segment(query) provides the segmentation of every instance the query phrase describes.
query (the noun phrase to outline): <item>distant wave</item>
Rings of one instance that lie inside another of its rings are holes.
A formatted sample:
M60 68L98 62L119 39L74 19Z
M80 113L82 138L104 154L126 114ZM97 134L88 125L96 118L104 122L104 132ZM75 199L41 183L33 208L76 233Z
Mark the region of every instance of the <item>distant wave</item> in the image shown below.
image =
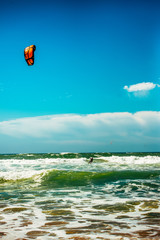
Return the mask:
M66 159L81 158L85 158L89 159L91 157L98 158L115 156L124 157L134 156L135 157L147 157L145 156L154 157L152 156L160 157L160 152L132 152L124 153L126 152L118 153L109 153L105 152L101 153L72 153L66 152L64 153L29 153L11 154L0 154L0 160L3 159L22 159L20 160L29 159L44 159L49 158L53 159L62 158Z

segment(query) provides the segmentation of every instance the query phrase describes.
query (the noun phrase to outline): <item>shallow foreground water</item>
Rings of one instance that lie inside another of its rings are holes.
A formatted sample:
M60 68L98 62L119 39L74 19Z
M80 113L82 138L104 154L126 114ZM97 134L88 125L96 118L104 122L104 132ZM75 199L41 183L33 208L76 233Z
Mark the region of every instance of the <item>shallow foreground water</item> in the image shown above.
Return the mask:
M63 153L59 154L28 154L0 155L0 239L7 240L38 239L36 240L62 239L73 239L77 240L96 239L160 239L160 153L121 153L117 154L103 153ZM88 163L91 156L95 159L92 164Z

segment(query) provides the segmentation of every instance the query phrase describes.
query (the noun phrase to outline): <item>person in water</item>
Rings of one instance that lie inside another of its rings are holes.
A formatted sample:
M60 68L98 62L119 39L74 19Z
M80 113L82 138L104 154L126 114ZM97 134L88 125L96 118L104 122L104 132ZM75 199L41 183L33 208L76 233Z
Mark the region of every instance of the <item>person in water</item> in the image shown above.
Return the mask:
M93 161L93 157L90 157L90 159L89 163L92 163Z

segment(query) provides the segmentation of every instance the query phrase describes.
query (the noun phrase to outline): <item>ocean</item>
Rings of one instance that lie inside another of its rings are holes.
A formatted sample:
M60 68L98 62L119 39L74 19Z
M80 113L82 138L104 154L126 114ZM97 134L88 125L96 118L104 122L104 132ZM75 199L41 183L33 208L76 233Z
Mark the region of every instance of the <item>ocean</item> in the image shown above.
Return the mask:
M160 239L160 153L50 153L46 154L0 154L0 239L5 240L18 240L35 239L39 240L62 239L87 240L90 239L114 239L125 240L130 239L134 240L139 239ZM93 157L93 162L89 164L89 157Z

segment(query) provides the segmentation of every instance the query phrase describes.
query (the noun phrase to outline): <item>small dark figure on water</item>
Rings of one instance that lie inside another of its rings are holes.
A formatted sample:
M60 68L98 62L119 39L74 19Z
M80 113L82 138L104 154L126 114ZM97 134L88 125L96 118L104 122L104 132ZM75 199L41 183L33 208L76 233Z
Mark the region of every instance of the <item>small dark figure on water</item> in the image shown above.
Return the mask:
M90 157L90 159L89 163L92 163L93 161L93 157Z

